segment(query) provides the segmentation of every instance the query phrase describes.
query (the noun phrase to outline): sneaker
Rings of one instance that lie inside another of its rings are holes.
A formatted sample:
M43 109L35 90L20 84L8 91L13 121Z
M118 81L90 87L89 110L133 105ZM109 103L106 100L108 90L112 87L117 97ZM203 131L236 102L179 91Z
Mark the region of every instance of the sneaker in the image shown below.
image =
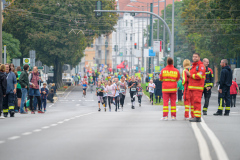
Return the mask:
M152 104L153 106L153 102L152 100Z
M141 103L139 103L139 107L141 107Z
M34 110L33 112L32 110L31 114L35 114Z
M46 112L46 109L44 109L44 112Z
M203 115L207 115L207 111L203 111Z
M132 109L135 109L134 105L133 107L132 105Z
M5 119L5 117L1 116L0 115L0 119Z
M98 111L100 112L101 110L99 107Z
M189 117L185 117L184 120L190 120L190 118Z
M166 121L168 120L168 117L162 117L161 120Z
M38 113L45 113L43 111L39 110Z
M109 112L111 112L111 109L109 109Z
M172 121L175 121L176 119L176 117L172 116Z
M20 114L28 114L28 112L20 112Z
M106 106L104 109L106 113Z
M15 113L19 113L19 111L17 110L15 110Z

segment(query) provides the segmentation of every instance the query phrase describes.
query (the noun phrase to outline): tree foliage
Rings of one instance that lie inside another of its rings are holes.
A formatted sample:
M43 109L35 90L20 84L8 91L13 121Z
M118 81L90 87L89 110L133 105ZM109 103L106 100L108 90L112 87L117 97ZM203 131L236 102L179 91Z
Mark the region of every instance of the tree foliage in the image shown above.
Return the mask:
M117 21L117 15L113 13L105 13L101 18L96 18L94 11L96 1L82 0L64 0L60 1L54 0L49 1L41 0L15 0L12 4L5 9L3 27L5 31L14 35L21 43L20 49L22 54L21 58L28 57L29 50L34 49L36 50L37 58L47 65L54 65L55 81L57 82L61 81L62 64L76 65L80 61L86 46L92 42L94 37L103 34L109 34L114 29L113 27ZM114 0L103 1L103 9L113 10L115 6Z

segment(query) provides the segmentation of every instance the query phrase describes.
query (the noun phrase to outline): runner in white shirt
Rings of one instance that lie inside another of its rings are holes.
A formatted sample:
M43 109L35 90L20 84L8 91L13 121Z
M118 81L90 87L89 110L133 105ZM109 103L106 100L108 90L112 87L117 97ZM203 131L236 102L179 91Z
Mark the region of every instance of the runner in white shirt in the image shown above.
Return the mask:
M148 90L150 94L150 101L153 106L153 98L155 86L155 84L154 84L152 79L151 79L149 84L148 85Z

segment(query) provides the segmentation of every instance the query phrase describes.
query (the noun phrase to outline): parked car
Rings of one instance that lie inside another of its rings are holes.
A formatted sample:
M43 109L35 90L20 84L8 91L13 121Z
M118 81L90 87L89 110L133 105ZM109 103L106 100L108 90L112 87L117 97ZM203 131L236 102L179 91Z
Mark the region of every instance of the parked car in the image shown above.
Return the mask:
M235 68L233 71L233 80L236 81L236 82L240 88L240 68Z

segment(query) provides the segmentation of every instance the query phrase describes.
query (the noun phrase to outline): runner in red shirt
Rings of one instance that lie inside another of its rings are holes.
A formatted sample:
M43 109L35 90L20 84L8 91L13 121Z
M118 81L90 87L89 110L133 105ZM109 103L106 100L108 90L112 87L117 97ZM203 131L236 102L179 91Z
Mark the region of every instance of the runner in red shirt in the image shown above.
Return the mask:
M230 92L231 102L230 100L231 104L231 107L234 107L232 106L236 107L236 95L239 94L239 88L236 82L232 80L232 84L230 88Z

